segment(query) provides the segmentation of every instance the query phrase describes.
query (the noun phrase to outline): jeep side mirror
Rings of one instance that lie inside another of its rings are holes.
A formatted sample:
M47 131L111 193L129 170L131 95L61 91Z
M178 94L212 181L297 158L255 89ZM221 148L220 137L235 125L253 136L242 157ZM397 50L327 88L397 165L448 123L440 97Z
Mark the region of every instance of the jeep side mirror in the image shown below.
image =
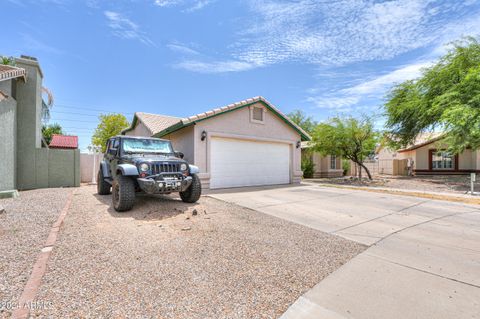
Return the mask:
M117 153L117 149L112 149L112 148L108 150L108 153L111 155L116 155Z
M184 154L182 152L176 151L174 153L175 157L181 158L182 159L184 158Z

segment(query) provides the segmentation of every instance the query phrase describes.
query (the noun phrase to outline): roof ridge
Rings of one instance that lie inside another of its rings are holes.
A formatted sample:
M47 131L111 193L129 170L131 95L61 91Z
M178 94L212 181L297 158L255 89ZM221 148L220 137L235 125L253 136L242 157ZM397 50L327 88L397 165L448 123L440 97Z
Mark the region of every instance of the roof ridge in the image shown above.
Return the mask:
M143 114L150 115L159 116L173 118L177 119L181 119L183 118L169 115L159 114L144 112L135 112L135 114Z

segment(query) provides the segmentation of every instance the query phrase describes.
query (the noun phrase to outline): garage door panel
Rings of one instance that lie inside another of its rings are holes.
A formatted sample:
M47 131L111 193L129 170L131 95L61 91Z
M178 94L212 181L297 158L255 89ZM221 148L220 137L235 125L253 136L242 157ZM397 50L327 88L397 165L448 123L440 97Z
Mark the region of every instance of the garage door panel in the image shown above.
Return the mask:
M290 148L289 144L275 143L266 143L247 140L219 138L212 138L210 151L211 161L211 167L210 188L216 188L233 187L263 185L284 184L290 183Z

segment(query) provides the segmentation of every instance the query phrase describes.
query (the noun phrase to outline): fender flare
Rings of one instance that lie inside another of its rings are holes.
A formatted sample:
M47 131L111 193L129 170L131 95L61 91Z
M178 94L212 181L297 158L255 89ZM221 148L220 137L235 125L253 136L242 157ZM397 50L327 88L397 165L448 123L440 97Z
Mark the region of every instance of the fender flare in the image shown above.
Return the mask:
M123 176L137 176L139 175L138 170L136 166L131 164L121 164L117 166L117 170L120 170Z
M189 165L190 173L191 174L198 174L199 172L199 168L197 166L193 165Z
M108 163L104 160L103 159L100 163L100 168L102 171L103 177L105 178L109 178L111 177L110 170L109 171Z

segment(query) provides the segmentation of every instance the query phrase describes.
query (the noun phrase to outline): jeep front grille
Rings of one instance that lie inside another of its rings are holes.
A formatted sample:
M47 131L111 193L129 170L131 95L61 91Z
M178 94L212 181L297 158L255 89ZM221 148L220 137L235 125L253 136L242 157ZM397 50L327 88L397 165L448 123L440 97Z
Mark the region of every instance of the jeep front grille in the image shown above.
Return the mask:
M180 171L180 164L176 163L154 163L156 164L152 164L152 173L153 175L161 173L176 173Z

